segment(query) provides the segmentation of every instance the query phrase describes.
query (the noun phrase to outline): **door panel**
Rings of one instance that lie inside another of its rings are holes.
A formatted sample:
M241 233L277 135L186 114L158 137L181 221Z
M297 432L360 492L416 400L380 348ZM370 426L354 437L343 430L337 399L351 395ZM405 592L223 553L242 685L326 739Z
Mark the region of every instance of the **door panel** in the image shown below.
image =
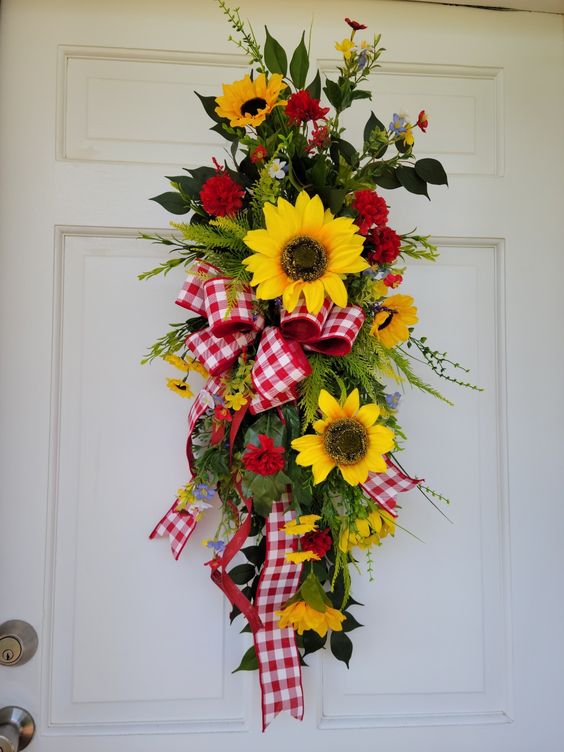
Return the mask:
M360 622L350 671L316 655L304 671L306 718L302 724L281 716L261 738L257 676L231 672L250 641L229 625L222 594L210 584L200 540L216 527L212 514L203 522L179 562L172 561L166 541L148 542L148 533L185 477L186 404L164 389L164 366L139 367L146 346L181 317L173 302L183 274L140 284L135 275L159 261L159 249L137 239L139 227L166 232L169 216L147 197L166 190L165 176L223 154L192 91L211 94L246 69L214 4L136 0L116 7L109 0L75 3L68 0L3 0L1 34L1 345L2 495L0 533L0 619L25 618L40 632L40 653L26 666L0 669L0 705L19 704L31 710L39 726L31 749L145 752L165 743L170 749L214 750L227 742L234 752L262 743L279 752L293 743L335 750L350 742L398 751L557 752L562 677L551 669L564 658L559 635L564 614L557 577L564 561L560 542L564 521L556 472L561 444L563 344L555 323L562 320L562 256L555 239L562 236L562 170L562 144L554 135L564 115L560 78L564 56L561 17L403 3L353 3L345 12L385 35L384 69L371 80L373 103L361 103L347 123L349 139L357 142L371 105L382 119L401 109L430 111L430 131L418 139L418 156L439 156L449 171L450 189L435 188L431 200L389 191L392 227L434 233L442 255L435 266L412 264L407 282L420 307L419 331L473 370L470 378L486 389L482 394L439 385L456 403L454 409L408 390L403 398L402 422L410 438L405 465L451 497L448 523L418 493L405 494L400 524L422 540L401 531L374 554L374 582L362 577L355 587ZM312 13L293 0L280 8L247 0L241 9L259 30L263 21L289 48ZM315 2L312 57L326 73L335 68L334 40L343 33L341 5Z

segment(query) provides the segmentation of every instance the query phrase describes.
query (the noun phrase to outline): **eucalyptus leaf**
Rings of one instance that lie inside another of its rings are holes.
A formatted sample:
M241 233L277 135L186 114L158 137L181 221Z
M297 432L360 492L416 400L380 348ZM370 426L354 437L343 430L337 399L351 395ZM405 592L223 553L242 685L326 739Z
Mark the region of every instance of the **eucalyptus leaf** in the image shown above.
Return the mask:
M297 89L301 89L304 87L309 66L309 59L307 50L304 39L305 35L303 31L301 39L291 58L290 65L290 73L292 81Z
M331 634L330 643L331 651L336 658L346 664L347 668L349 668L349 663L352 656L353 646L351 640L344 632L340 631L336 632L334 630Z
M185 199L177 192L166 192L151 198L150 200L159 204L167 211L176 215L182 215L188 213L191 207L187 204Z
M342 102L342 96L341 87L335 82L327 78L326 81L325 86L323 90L329 102L338 110Z
M238 667L231 672L235 673L239 671L249 671L258 670L259 666L254 645L246 651Z
M266 64L270 72L282 74L282 76L286 76L288 64L286 52L280 43L270 35L267 27L265 25L266 39L264 47L264 55Z

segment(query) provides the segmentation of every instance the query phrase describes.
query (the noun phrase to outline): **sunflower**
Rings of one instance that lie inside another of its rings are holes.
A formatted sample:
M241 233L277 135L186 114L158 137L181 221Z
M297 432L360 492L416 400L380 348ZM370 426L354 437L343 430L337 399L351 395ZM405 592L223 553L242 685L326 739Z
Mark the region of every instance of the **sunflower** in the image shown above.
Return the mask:
M327 391L322 389L319 396L318 404L325 418L314 423L315 434L309 434L293 440L291 446L299 452L295 462L302 466L312 466L314 485L322 482L334 467L338 467L345 481L352 485L366 482L369 472L387 472L387 466L383 455L392 450L394 446L394 433L390 428L375 424L380 414L380 408L375 404L368 404L360 407L358 389L353 390L342 406Z
M364 240L352 218L344 217L334 218L329 210L325 211L320 196L309 197L306 191L301 191L294 206L284 199L279 198L276 206L267 202L263 208L267 229L250 230L243 240L255 253L243 260L243 264L254 274L251 284L257 286L256 293L259 299L273 299L282 295L285 309L290 312L294 310L303 291L308 312L319 313L327 294L337 306L347 306L347 291L342 279L344 274L361 272L370 265L361 256Z
M380 545L381 539L385 537L389 534L393 536L395 531L395 520L388 512L383 509L378 508L371 511L366 518L357 518L350 526L348 522L343 525L339 538L339 549L346 553L356 546L364 549L369 547L373 544Z
M232 127L258 126L262 124L267 116L276 105L284 105L285 101L278 101L282 89L286 88L281 74L271 74L270 80L267 82L264 74L260 74L254 81L247 75L241 80L236 81L231 84L223 84L223 95L215 99L218 106L215 111L220 117L228 119Z
M189 398L193 397L193 393L189 385L185 381L178 379L167 378L167 387L180 396L185 398Z
M370 332L386 347L391 348L400 343L408 340L410 335L408 327L418 323L417 308L413 305L414 301L413 297L407 295L397 294L385 299L379 304L380 310L376 313L372 327Z

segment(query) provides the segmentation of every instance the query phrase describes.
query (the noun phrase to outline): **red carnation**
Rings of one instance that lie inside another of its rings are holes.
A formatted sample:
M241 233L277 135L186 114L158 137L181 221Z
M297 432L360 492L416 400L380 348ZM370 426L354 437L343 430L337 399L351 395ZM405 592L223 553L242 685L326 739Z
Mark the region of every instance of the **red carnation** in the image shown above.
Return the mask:
M351 19L347 17L343 20L348 24L354 31L363 30L367 28L367 26Z
M307 533L300 538L301 548L302 551L313 551L319 558L323 558L332 547L333 543L330 533L330 528L325 528L327 529Z
M329 129L327 125L319 126L316 124L312 130L311 137L308 141L307 152L309 153L315 149L322 150L326 149L330 143Z
M355 221L359 226L359 231L361 235L366 235L371 227L375 226L384 226L388 219L388 208L384 199L371 190L366 189L357 191L356 192L351 206L358 211L358 216Z
M284 448L275 446L273 440L268 436L263 434L259 434L260 447L250 444L247 445L245 454L242 459L244 467L248 470L259 475L266 476L274 475L285 467Z
M250 153L250 159L253 164L264 161L267 156L267 151L264 145L259 145Z
M329 107L325 108L320 107L319 99L314 99L307 90L301 90L289 96L285 111L289 119L292 124L298 124L310 121L314 122L321 119L325 119L325 117L329 111Z
M373 265L393 263L400 253L401 240L400 236L392 229L387 227L373 229L370 235L370 240L373 246L373 250L368 253L368 262Z
M222 172L208 179L204 184L200 193L200 197L203 207L208 214L218 217L231 216L241 209L243 201L244 189L228 175Z

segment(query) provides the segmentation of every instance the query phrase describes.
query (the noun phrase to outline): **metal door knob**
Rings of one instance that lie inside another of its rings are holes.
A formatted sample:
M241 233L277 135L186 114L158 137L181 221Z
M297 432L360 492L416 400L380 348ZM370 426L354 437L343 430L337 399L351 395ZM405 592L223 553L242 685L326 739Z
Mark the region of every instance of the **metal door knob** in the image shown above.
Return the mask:
M26 748L32 740L35 730L35 724L31 715L24 709L17 707L10 706L0 709L0 752L17 752Z
M38 637L34 628L29 624L21 620L11 620L0 624L0 665L7 666L23 665L35 655L38 645Z

